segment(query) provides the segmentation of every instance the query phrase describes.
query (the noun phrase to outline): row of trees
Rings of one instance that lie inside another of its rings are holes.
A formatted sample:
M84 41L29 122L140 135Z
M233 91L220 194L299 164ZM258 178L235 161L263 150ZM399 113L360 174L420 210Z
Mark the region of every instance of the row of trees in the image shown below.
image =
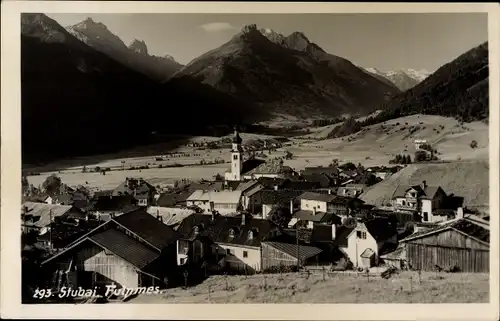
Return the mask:
M410 164L412 163L411 156L409 155L403 155L399 154L395 156L395 158L389 161L389 164Z

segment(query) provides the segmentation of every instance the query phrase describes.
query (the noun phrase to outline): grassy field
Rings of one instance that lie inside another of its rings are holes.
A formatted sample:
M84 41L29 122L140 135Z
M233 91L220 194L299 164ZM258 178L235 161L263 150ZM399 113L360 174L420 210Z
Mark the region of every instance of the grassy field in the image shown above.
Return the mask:
M472 123L461 125L454 119L437 116L421 115L414 115L371 126L356 134L344 138L318 140L299 137L291 140L290 144L270 154L264 153L269 157L281 157L289 150L293 155L293 159L285 160L285 164L298 171L307 166L326 166L334 159L344 162L362 163L364 166L385 165L397 154L406 154L413 155L415 151L414 138L426 139L438 152L438 157L443 160L453 161L462 160L488 160L488 125L481 123ZM70 186L83 185L98 188L112 188L129 176L140 176L154 184L170 184L179 178L200 179L211 179L216 173L223 173L229 164L207 165L199 165L200 161L230 160L230 153L228 149L204 150L183 145L173 149L167 149L162 145L145 147L116 155L94 157L95 161L88 157L79 160L75 159L59 164L49 164L43 168L30 169L42 173L42 175L28 177L29 182L37 186L42 183L45 177L55 172ZM125 168L126 170L117 172L108 172L105 176L94 173L82 173L83 162L90 169L98 166L102 168L107 167L114 169ZM174 168L154 168L147 170L127 170L132 166L148 166L153 167L171 165L175 163L194 166ZM243 140L262 139L271 138L272 136L241 133ZM196 142L208 142L219 138L205 136L190 139ZM488 183L487 175L479 175L482 181L478 183L483 185ZM444 172L460 176L462 172L451 169ZM472 140L476 140L479 146L473 150L469 145ZM154 156L163 156L165 161L156 161ZM418 181L422 180L418 171L413 177ZM65 168L59 173L55 168ZM136 156L142 153L150 156ZM326 129L317 128L318 132ZM433 179L426 179L430 184ZM460 187L455 193L461 192Z
M455 195L464 197L465 205L471 207L485 205L489 204L489 163L485 160L478 160L476 161L466 161L437 164L414 164L410 165L364 192L361 197L365 202L376 205L381 205L389 202L394 192L398 185L411 185L420 184L425 180L428 185L435 186L441 186L447 194L454 193Z
M370 277L345 274L326 274L324 281L322 272L312 275L307 279L304 275L296 274L271 275L239 276L230 276L226 279L222 276L213 276L198 286L186 289L180 288L169 289L162 294L153 296L143 295L137 297L127 302L134 304L151 303L302 303L487 303L489 299L489 274L453 274L422 272L420 280L417 272L403 272L388 279L383 279L379 276Z

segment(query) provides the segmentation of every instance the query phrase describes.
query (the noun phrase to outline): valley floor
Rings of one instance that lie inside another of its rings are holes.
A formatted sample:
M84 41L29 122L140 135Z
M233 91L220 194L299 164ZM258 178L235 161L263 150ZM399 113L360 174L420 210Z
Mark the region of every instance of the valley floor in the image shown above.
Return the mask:
M311 274L308 279L305 274L299 274L295 273L285 274L242 276L213 276L198 286L186 289L180 288L169 289L158 295L141 295L127 302L134 304L157 303L485 303L489 302L489 274L444 273L422 272L420 279L417 272L406 271L386 279L376 276L367 277L362 275L342 273L325 273L325 280L322 272Z

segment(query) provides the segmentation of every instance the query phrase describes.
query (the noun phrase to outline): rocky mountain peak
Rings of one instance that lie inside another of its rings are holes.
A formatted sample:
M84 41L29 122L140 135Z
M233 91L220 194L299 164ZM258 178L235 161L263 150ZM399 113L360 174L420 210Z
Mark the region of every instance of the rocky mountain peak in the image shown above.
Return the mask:
M148 55L148 51L146 43L143 41L139 41L141 40L134 39L132 43L129 45L129 49L139 54L146 55Z

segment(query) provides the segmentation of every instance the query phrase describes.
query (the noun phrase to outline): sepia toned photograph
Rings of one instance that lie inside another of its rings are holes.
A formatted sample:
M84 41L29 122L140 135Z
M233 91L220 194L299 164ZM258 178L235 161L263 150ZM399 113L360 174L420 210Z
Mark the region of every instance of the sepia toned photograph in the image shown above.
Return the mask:
M490 49L488 12L275 13L63 12L49 11L20 13L20 154L20 214L20 236L20 296L22 305L81 304L270 304L276 303L365 304L490 303L490 266L499 259L490 253L490 215L499 215L490 198Z

